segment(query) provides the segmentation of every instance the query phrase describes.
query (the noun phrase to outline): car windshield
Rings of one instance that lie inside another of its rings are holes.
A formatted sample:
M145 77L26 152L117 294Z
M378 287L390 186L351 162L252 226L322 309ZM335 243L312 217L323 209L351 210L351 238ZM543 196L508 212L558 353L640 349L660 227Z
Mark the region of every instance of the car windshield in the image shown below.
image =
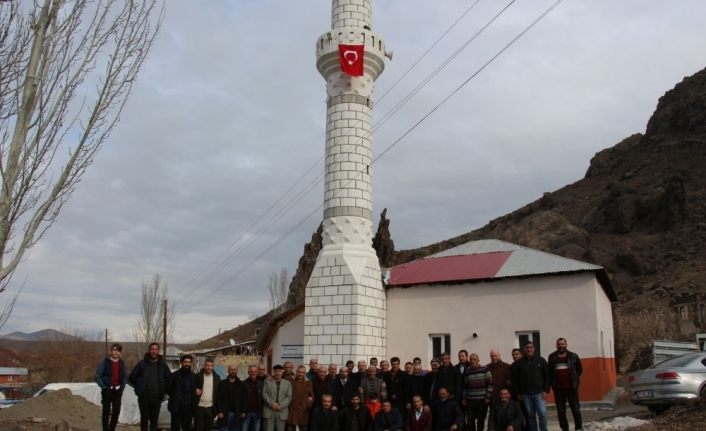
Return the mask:
M683 367L694 360L694 355L683 355L685 356L680 356L667 359L659 363L649 367L653 369L658 368Z

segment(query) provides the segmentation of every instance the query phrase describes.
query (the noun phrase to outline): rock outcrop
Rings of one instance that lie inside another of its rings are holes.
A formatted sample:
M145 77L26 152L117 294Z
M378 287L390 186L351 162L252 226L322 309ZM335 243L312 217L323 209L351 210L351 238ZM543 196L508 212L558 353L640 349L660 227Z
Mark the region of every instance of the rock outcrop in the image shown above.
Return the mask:
M593 157L583 179L543 196L513 212L493 220L483 227L450 239L411 250L394 250L387 210L382 212L374 243L382 267L388 267L430 255L474 239L496 238L571 258L588 261L604 266L611 276L620 301L616 306L617 354L635 350L634 346L652 333L636 327L644 325L638 317L655 310L661 314L664 328L683 327L671 321L678 298L706 294L706 149L706 69L685 79L661 97L644 133L631 135L616 145L599 152ZM321 227L306 246L290 288L289 306L303 301L305 287L321 246ZM692 335L666 331L661 336L677 338Z
M680 297L706 293L706 132L706 70L702 70L678 84L661 98L644 134L634 134L612 147L601 151L594 156L583 179L550 193L511 213L491 221L484 227L445 241L416 249L396 251L391 262L399 264L443 250L473 239L498 238L563 256L592 262L603 266L609 271L620 300L616 307L616 315L621 317L618 352L624 351L637 341L631 333L630 316L656 310L677 319L674 307ZM667 337L692 339L692 333L665 333ZM669 323L669 327L686 327Z

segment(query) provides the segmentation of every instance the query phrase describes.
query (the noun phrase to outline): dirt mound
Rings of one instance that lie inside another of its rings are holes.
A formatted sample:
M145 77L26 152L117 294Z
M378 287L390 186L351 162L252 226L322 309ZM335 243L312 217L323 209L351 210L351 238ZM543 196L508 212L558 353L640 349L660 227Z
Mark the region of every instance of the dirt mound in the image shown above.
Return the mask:
M69 389L61 389L54 391L48 392L38 397L32 398L6 409L0 410L0 430L6 431L23 430L52 430L93 431L101 429L101 412L99 407L80 396L73 395Z
M706 427L706 400L686 405L673 407L654 419L651 423L630 430L639 431L669 431L673 430L688 431L703 431Z

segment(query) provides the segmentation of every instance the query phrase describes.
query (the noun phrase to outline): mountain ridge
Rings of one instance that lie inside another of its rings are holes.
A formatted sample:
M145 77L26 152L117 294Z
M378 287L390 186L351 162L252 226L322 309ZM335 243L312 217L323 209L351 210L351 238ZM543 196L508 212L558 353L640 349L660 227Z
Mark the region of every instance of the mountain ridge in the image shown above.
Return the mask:
M80 338L54 329L47 328L45 329L29 333L19 331L15 331L8 334L0 335L0 339L24 341L54 340L62 340L66 341L79 339Z

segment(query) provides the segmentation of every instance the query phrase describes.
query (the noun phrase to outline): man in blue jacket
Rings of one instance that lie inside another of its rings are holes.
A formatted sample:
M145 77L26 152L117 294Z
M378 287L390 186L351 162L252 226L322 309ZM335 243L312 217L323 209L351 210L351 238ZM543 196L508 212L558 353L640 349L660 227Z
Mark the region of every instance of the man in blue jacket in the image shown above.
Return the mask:
M102 403L102 423L103 431L115 431L120 413L122 394L126 384L127 374L125 363L121 356L122 346L116 343L111 346L110 355L100 362L96 372L95 379L101 389Z
M171 374L169 369L159 352L159 343L150 343L148 353L144 356L143 360L139 361L130 374L129 379L130 384L134 387L138 400L138 405L140 413L141 431L158 431L158 421L161 403L165 396L167 388L167 384Z

